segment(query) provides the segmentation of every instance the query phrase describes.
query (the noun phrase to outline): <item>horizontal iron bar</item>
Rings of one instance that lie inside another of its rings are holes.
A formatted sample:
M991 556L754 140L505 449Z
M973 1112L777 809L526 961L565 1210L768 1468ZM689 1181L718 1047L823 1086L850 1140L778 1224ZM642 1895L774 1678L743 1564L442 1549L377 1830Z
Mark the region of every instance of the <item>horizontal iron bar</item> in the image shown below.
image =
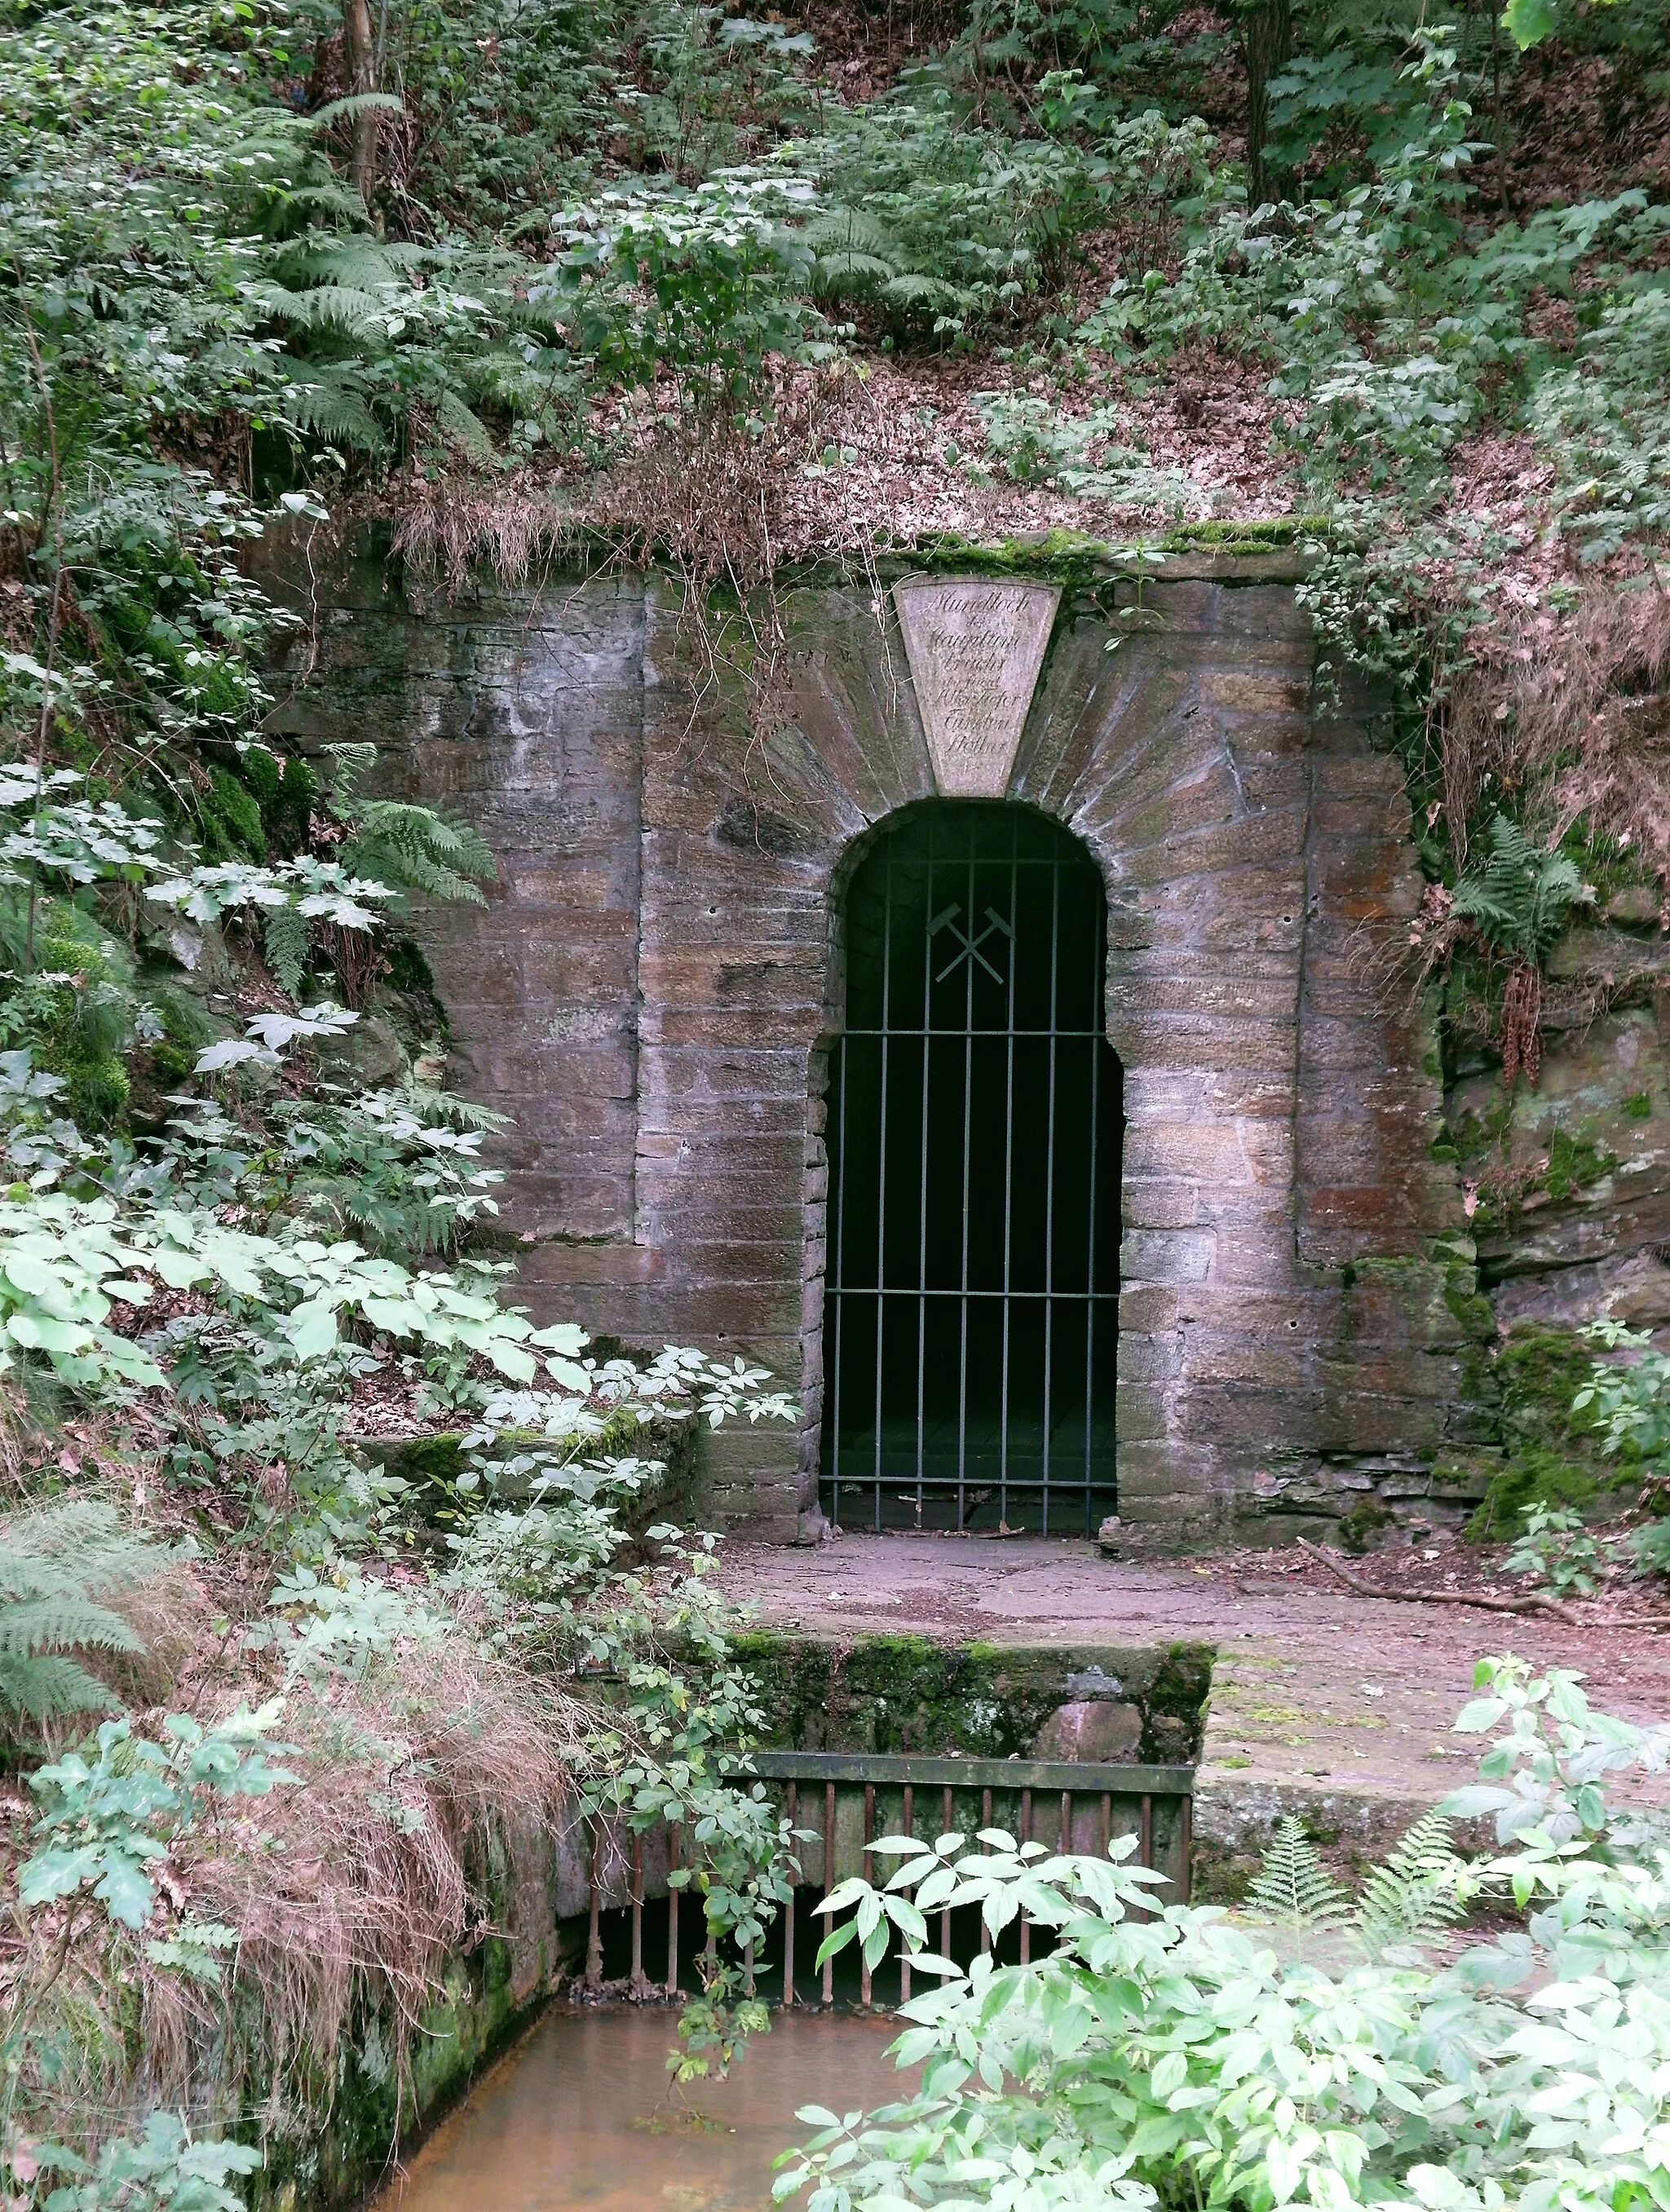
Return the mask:
M1029 1038L1066 1040L1072 1039L1106 1039L1106 1033L1102 1030L1054 1028L1045 1025L1012 1028L945 1025L926 1026L848 1027L841 1033L846 1038L862 1037L897 1039L923 1036L1004 1040Z
M753 1774L762 1780L914 1785L1016 1791L1025 1789L1089 1796L1191 1797L1194 1792L1193 1766L956 1758L762 1749L751 1754Z
M1115 1291L1021 1290L944 1288L841 1283L826 1285L825 1296L994 1299L1017 1304L1025 1301L1084 1304L1090 1301L1116 1303L1120 1293Z

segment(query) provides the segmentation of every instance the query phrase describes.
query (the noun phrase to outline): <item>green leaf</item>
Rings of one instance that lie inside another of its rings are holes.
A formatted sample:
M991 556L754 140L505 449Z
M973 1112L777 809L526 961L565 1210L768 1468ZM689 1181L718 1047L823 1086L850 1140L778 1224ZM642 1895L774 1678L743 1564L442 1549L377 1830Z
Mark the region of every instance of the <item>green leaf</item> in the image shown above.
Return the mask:
M1539 44L1553 33L1557 21L1555 10L1550 0L1509 0L1502 18L1503 25L1521 52Z

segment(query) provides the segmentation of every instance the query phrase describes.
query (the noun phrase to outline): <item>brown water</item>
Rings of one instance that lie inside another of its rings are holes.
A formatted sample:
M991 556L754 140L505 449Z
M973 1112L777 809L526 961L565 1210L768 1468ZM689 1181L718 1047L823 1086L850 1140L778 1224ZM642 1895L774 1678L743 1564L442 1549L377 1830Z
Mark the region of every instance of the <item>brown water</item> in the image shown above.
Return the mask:
M751 2039L728 2080L671 2088L665 2063L674 2036L671 2013L586 2009L551 2015L489 2073L411 2161L404 2179L386 2191L373 2212L766 2212L775 2155L811 2132L793 2118L796 2107L815 2102L842 2113L892 2101L915 2087L915 2074L900 2075L886 2054L898 2023L844 2014L775 2016L769 2036Z

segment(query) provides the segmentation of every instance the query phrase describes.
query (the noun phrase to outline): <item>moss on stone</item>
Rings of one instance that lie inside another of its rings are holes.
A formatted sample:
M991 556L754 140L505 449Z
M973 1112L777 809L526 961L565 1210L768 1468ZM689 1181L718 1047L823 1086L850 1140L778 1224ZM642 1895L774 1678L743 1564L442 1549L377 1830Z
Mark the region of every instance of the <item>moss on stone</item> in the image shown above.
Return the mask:
M1631 1476L1634 1470L1625 1457L1606 1460L1600 1451L1601 1437L1593 1408L1574 1411L1572 1400L1589 1379L1594 1359L1594 1347L1574 1329L1521 1323L1499 1346L1491 1370L1499 1398L1503 1459L1467 1529L1473 1540L1501 1540L1518 1533L1524 1510L1537 1504L1582 1507L1600 1491Z
M1140 1758L1157 1764L1187 1763L1197 1757L1213 1656L1211 1646L1190 1644L1117 1650L944 1644L908 1633L865 1635L839 1639L755 1629L733 1638L733 1650L756 1680L768 1743L782 1747L1004 1758L1029 1751L1048 1717L1071 1696L1068 1678L1093 1669L1115 1682L1143 1717Z

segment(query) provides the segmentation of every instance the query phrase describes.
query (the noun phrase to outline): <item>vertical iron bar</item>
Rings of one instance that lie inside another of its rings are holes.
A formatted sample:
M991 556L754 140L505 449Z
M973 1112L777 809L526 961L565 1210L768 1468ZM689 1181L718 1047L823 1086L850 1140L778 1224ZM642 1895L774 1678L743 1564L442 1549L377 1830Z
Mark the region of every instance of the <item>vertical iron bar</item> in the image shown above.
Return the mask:
M600 1816L593 1816L588 1888L588 1936L585 1985L593 1992L600 1987L602 1978L602 1951L600 1930L600 1885L602 1848L602 1823Z
M1108 1857L1110 1844L1111 1808L1110 1793L1104 1791L1101 1796L1100 1804L1098 1856L1103 1859Z
M983 1829L989 1829L992 1822L992 1790L987 1788L982 1790L981 1805L981 1825ZM980 1926L980 1947L982 1955L991 1948L991 1937L982 1906ZM982 1841L981 1847L981 1856L987 1855L988 1847Z
M889 1062L890 1045L893 847L890 841L886 849L884 883L884 968L882 993L876 1316L877 1340L876 1346L873 1528L878 1534L882 1527L883 1387L884 1383L886 1269L886 1211Z
M1090 1190L1087 1239L1087 1277L1085 1356L1084 1534L1091 1535L1093 1379L1094 1376L1094 1335L1097 1220L1096 1204L1099 1097L1100 1035L1093 1033L1089 1041L1091 1075L1090 1115Z
M754 1966L755 1947L751 1938L745 1943L744 1954L744 1994L750 1998L755 1995L755 1977Z
M1069 1791L1062 1791L1060 1802L1060 1823L1058 1832L1058 1852L1064 1856L1071 1852L1072 1846L1072 1794Z
M834 1292L833 1410L830 1521L839 1525L840 1455L842 1433L841 1413L841 1359L844 1298L844 1218L847 1172L847 1067L850 1056L850 1042L843 1037L840 1044L840 1071L836 1214L834 1261Z
M630 1990L635 1999L645 1993L647 1988L642 1965L643 1884L641 1832L634 1833L631 1868L631 1948Z
M863 1849L861 1856L861 1875L867 1881L871 1877L871 1844L873 1836L875 1788L871 1782L865 1784L863 1826ZM871 2001L871 1972L867 1956L860 1946L860 2003L863 2009L869 2010Z
M1051 1412L1054 1293L1054 1224L1057 1059L1060 849L1056 847L1051 866L1052 904L1049 1000L1048 1066L1046 1151L1045 1293L1044 1303L1043 1416L1041 1508L1041 1533L1048 1534L1049 1529Z
M1017 900L1019 812L1011 818L1009 912L1010 930L1005 1050L1005 1104L1000 1374L999 1528L1006 1529L1009 1422L1009 1392L1011 1327L1011 1314L1016 981L1019 962Z
M823 1857L823 1894L826 1900L835 1887L835 1784L832 1781L826 1785L824 1814ZM827 2009L833 2006L833 1960L831 1956L823 1960L821 2001ZM826 1914L823 1920L826 1936L834 1924Z
M1186 1905L1190 1902L1192 1884L1192 1796L1184 1795L1180 1801L1179 1829L1180 1874L1177 1894L1179 1901Z
M957 1529L962 1531L966 1521L966 1469L970 1171L972 1088L973 997L975 960L973 947L975 931L974 837L970 830L967 874L967 928L969 945L965 988L961 1258L960 1264L957 1443Z
M942 1957L949 1960L951 1955L951 1914L948 1905L941 1911L940 1949ZM949 1784L943 1790L942 1832L951 1833L954 1814L953 1790Z
M919 1195L919 1261L917 1351L916 1454L916 1526L922 1526L925 1496L925 1406L928 1160L932 994L932 939L929 925L935 912L933 872L933 817L930 817L927 875L924 915L922 994L922 1102L920 1141L920 1187Z
M795 1899L798 1878L794 1839L791 1832L787 1881L790 1894L784 1909L784 1948L782 2004L785 2010L792 2010L794 2002ZM792 1832L798 1815L798 1784L791 1780L786 1786L785 1800L786 1816Z
M677 1996L679 1984L678 1936L679 1890L670 1880L668 1889L669 1917L668 1922L668 1957L666 1983L666 1995L670 2001ZM669 1875L679 1870L682 1825L673 1821L669 1827Z
M900 1951L900 2002L902 2005L909 2002L911 1978L910 1954L908 1945L902 1941ZM914 1791L912 1784L905 1783L902 1791L903 1834L914 1838Z
M1023 1845L1031 1839L1032 1819L1032 1792L1029 1787L1022 1790L1019 1824L1019 1840ZM1030 1924L1029 1917L1023 1907L1019 1915L1020 1963L1023 1966L1029 1963L1030 1948Z

